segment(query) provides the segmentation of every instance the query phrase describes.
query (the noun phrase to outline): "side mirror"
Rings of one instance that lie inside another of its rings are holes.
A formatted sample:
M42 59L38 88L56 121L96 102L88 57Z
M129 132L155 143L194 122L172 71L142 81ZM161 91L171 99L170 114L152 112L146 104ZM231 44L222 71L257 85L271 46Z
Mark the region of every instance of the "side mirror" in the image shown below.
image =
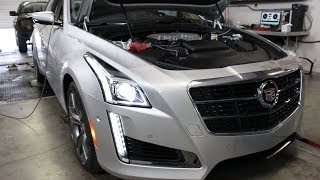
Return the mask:
M50 11L44 11L42 12L36 12L32 14L32 17L35 23L37 23L45 25L58 25L62 26L62 23L56 22L55 23L54 17L54 13Z
M17 16L18 15L16 11L11 11L9 12L10 16Z

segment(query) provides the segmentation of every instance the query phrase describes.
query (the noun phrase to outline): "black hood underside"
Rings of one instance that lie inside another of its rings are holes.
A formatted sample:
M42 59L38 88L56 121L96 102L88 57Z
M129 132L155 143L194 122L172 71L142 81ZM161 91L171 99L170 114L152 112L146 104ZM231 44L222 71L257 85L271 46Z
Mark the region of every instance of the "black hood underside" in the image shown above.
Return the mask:
M126 11L142 10L147 9L155 9L172 10L176 10L183 11L205 16L209 19L214 19L219 17L217 3L221 11L224 11L229 4L231 0L196 0L198 1L192 0L148 0L150 1L144 0L94 0L92 4L91 14L90 15L90 19L94 19L105 16L113 14L122 13L121 2L122 2L124 7Z

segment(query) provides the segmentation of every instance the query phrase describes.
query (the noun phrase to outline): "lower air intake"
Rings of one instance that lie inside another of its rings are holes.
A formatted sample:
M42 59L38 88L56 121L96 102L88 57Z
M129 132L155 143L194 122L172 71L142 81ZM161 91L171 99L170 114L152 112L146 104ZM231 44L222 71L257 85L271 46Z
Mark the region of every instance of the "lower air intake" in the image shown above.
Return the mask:
M160 166L170 167L191 168L197 168L201 167L200 162L197 157L194 153L182 151L175 149L157 145L148 143L127 137L125 138L129 155L130 163L137 164L149 165Z

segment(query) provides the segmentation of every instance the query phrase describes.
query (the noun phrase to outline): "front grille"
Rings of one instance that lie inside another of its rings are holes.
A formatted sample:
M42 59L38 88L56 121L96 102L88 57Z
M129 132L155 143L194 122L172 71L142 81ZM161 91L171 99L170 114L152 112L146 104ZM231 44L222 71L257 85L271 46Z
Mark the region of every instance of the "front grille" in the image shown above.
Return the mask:
M276 106L271 109L264 108L258 99L258 89L262 83L266 81L266 80L254 82L242 82L238 84L235 84L216 86L196 87L190 88L190 94L201 116L209 130L214 133L242 133L263 131L272 129L277 126L291 115L296 110L299 105L300 97L301 80L300 69L287 75L272 79L277 85L280 91L278 102Z
M125 141L127 146L130 162L141 164L151 165L155 165L171 167L182 167L195 168L202 167L197 157L194 153L182 151L175 149L157 145L141 141L127 137L125 137Z

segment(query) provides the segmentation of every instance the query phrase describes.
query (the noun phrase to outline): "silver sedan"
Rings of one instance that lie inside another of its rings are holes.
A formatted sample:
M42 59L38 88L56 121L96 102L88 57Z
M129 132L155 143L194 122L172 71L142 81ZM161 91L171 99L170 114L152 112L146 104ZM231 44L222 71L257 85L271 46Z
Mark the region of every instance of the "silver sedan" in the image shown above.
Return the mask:
M75 146L77 157L84 168L93 173L103 170L121 178L130 179L204 179L219 162L233 158L261 152L270 157L289 145L297 134L301 134L301 123L304 98L303 93L304 88L302 70L293 53L286 52L271 42L242 30L223 25L222 12L228 4L229 0L199 1L186 0L173 2L164 0L152 1L133 0L127 3L117 0L50 0L45 12L32 14L36 23L32 38L34 59L38 81L48 81L70 120L70 134Z

